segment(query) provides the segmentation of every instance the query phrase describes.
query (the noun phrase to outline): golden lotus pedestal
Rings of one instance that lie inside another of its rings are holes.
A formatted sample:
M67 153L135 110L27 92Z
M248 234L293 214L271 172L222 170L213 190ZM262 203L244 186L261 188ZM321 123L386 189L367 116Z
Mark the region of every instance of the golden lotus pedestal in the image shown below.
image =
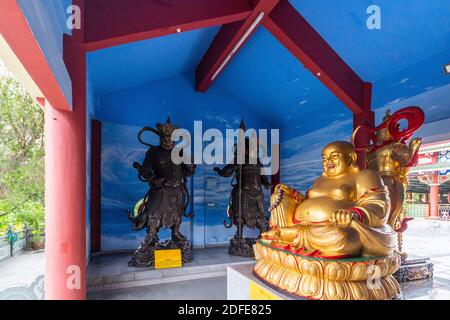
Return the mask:
M272 287L285 293L310 299L321 300L385 300L400 299L402 295L399 284L392 274L399 268L401 260L399 255L387 257L363 257L347 259L327 259L303 256L286 250L275 248L262 239L257 241L254 248L257 262L252 272L261 280Z

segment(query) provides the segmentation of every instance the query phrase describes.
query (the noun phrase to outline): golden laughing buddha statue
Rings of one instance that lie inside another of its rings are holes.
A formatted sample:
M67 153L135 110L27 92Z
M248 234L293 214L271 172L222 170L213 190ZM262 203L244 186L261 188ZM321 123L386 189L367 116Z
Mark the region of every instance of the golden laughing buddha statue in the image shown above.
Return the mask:
M270 231L263 233L261 238L255 245L255 254L257 262L254 268L254 274L263 281L272 286L294 295L312 299L395 299L401 297L400 286L392 275L400 266L400 257L397 247L397 233L391 215L398 214L391 209L390 192L397 197L398 190L394 190L383 172L371 164L372 159L380 159L381 153L387 151L382 147L397 143L403 144L412 134L407 130L407 137L401 134L397 125L384 123L372 129L372 145L366 150L369 160L370 169L360 170L356 164L356 150L352 143L341 141L332 142L324 147L322 153L323 173L313 184L305 196L284 184L277 185L271 199ZM396 153L394 157L399 169L393 174L398 175L407 172L406 166L415 165L409 154L401 162ZM376 133L386 127L395 135L381 146ZM406 149L400 145L396 145L396 150ZM396 121L403 117L395 117ZM416 151L414 141L412 147ZM396 201L396 206L402 205Z
M337 141L327 145L323 150L322 154L323 174L315 182L309 191L306 199L300 202L292 216L285 216L284 226L274 225L271 230L263 234L262 238L273 246L284 249L288 249L302 255L329 258L346 258L358 256L384 256L391 255L396 247L396 233L387 223L390 206L388 192L377 172L370 170L359 170L356 165L356 153L351 143L342 141ZM287 189L287 185L281 187Z

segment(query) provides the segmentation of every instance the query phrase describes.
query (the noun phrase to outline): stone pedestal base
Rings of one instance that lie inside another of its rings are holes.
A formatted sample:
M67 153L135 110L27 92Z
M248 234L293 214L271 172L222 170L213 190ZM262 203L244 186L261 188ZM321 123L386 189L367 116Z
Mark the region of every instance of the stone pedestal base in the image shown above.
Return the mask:
M392 275L397 279L398 282L403 282L424 279L433 277L433 265L429 259L430 258L420 258L416 259L407 259L402 262L398 271Z
M230 240L230 243L228 251L230 255L240 256L247 257L254 257L253 247L254 243L255 245L256 239L252 238L242 238L241 241L240 241L235 237Z
M227 300L244 300L246 301L251 300L305 300L302 298L285 293L284 293L266 284L253 274L254 263L247 263L243 264L239 264L229 265L227 268Z
M182 256L182 262L187 263L192 261L192 248L190 242L187 240L178 241L176 242L172 240L168 240L164 242L154 242L150 244L145 244L145 240L138 248L134 253L131 259L128 263L129 266L138 267L145 267L154 266L155 263L154 258L154 251L159 250L180 249Z

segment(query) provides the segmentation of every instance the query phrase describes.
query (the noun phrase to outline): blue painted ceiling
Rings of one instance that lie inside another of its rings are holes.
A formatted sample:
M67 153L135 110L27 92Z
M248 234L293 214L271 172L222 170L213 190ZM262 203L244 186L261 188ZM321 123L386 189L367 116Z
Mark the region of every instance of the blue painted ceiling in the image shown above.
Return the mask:
M193 73L203 54L209 46L219 27L203 29L171 35L123 45L88 53L88 67L91 81L97 95L101 95L118 91L145 83L176 76L187 73Z
M450 77L443 74L443 65L450 62L450 0L345 0L291 0L294 6L363 80L373 82L373 108L381 110L415 104L425 108L428 122L450 117ZM249 110L274 125L296 134L302 134L350 117L350 112L264 28L260 27L212 85L227 93ZM194 89L194 70L219 28L208 28L134 43L101 50L88 54L88 69L91 85L98 96L147 83L182 75L190 78ZM381 8L381 30L370 30L366 27L367 7L375 3ZM179 108L185 108L186 100Z

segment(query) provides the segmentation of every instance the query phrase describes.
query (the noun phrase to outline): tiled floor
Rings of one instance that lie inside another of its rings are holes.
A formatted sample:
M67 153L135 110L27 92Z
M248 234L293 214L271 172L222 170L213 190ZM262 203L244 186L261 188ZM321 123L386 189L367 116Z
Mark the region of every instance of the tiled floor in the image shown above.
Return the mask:
M404 299L422 299L426 300L433 299L450 299L450 222L420 221L410 221L409 228L405 234L403 243L405 251L415 257L430 257L434 265L434 278L430 279L401 283ZM148 286L137 288L121 289L89 294L87 298L94 299L226 299L226 277L213 278L172 283ZM196 288L192 291L190 288Z
M220 277L194 280L160 284L140 287L119 289L100 292L93 292L88 294L88 299L97 300L97 299L108 300L185 300L226 300L227 296L227 289L226 276Z
M124 253L108 255L103 255L91 258L88 268L88 277L101 276L111 276L119 274L142 271L152 269L150 268L141 268L129 267L127 263L130 259L132 252ZM214 247L206 249L194 249L193 261L186 265L190 267L197 267L220 263L220 264L227 263L236 263L248 261L250 259L244 257L232 256L227 253L227 246L223 247Z
M180 299L199 300L205 300L226 299L226 277L221 277L179 282L131 288L89 293L87 298L95 300L99 299L114 300L128 299L132 300L141 299L159 299L163 300L170 299L176 300ZM428 300L432 299L441 300L450 300L450 280L443 278L439 273L432 279L407 282L401 284L403 295L403 299L410 300Z
M122 300L135 300L139 299L162 300L180 300L184 299L195 300L205 300L226 299L226 277L220 277L216 278L212 278L148 286L133 288L129 288L100 292L88 293L88 299ZM432 299L443 300L450 300L450 281L446 282L442 282L440 278L436 277L435 279L430 279L404 283L402 285L403 298L407 300L428 300Z
M402 289L405 299L450 299L450 222L420 221L411 221L409 229L405 232L404 248L411 256L424 257L430 257L434 265L434 278L425 280L402 283ZM226 299L226 276L212 278L184 281L132 288L121 289L88 293L88 299ZM44 273L44 253L26 253L0 263L0 294L5 288L18 287L27 287ZM110 272L114 273L124 271L120 268L128 268L125 264L121 264L122 267L115 265L113 258L102 258L91 262L90 272L95 273ZM223 253L215 252L193 261L197 265L208 263L209 259L217 259L217 255ZM230 257L230 262L238 262L234 257ZM101 265L107 267L102 269Z
M445 300L450 299L450 222L430 221L418 220L409 222L409 229L405 232L404 243L404 250L412 256L425 257L429 257L434 265L434 278L418 281L406 282L402 284L402 289L405 299L420 299L429 300L427 299Z
M29 299L43 299L43 284L45 260L43 251L32 251L20 254L0 263L0 300L5 299Z
M401 284L404 299L409 300L450 300L450 282L442 282L440 278L436 276L434 279L429 279L407 282Z
M450 230L446 228L438 227L440 225L429 224L429 229L415 228L408 229L405 234L404 245L404 251L409 253L414 256L427 257L431 258L433 262L435 262L438 267L444 267L444 269L450 270L450 260L446 257L450 257ZM450 221L444 223L450 225Z
M45 262L43 251L32 251L30 252L26 252L11 258L0 263L0 291L13 286L26 286L35 281L38 276L43 275Z
M128 264L132 252L125 253L103 254L92 258L88 266L88 273L87 286L89 292L122 289L139 286L144 286L157 285L165 283L191 281L192 280L225 276L228 265L253 262L253 258L248 258L228 255L227 246L222 246L205 249L194 249L193 260L192 262L184 264L183 268L155 269L151 267L137 268L139 267L129 267Z

